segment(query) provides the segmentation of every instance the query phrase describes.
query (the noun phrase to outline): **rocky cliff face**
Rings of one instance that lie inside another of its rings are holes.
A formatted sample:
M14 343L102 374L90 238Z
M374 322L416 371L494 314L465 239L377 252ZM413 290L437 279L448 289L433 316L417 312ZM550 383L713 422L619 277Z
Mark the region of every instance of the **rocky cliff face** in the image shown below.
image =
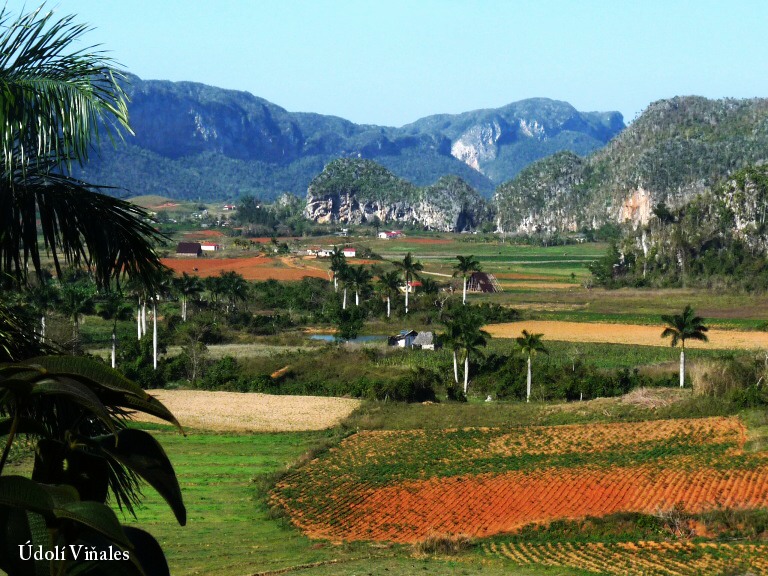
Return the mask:
M582 160L563 153L532 164L511 182L499 187L494 196L500 227L505 230L563 231L583 226L596 227L608 222L630 225L635 228L647 225L652 218L652 208L662 201L674 209L682 206L695 196L704 193L739 168L768 161L768 99L732 100L709 100L697 97L680 97L654 103L629 127L603 148Z
M330 223L359 224L372 222L376 219L383 224L409 224L444 232L460 231L477 226L486 215L487 207L477 192L458 177L445 177L427 188L418 188L403 180L397 178L384 168L368 160L342 159L330 163L321 174L316 177L308 188L304 216L318 223Z
M234 197L246 192L270 201L286 191L301 195L323 166L337 157L373 159L399 176L423 187L446 175L457 175L488 196L495 185L514 176L520 169L532 161L565 148L583 155L601 146L624 125L618 113L600 115L579 113L568 104L544 99L528 100L498 109L431 117L401 128L356 124L340 118L308 113L293 113L248 93L221 89L191 82L144 81L132 76L126 90L130 96L129 113L135 136L129 136L113 151L108 141L87 167L76 175L91 181L121 187L135 193L155 193L177 198Z

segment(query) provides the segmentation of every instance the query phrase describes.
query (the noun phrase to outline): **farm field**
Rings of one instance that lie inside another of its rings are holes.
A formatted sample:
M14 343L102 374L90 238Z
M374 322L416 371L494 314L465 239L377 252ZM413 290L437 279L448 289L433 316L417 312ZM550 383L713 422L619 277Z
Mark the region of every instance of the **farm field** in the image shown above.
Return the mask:
M261 281L271 279L281 281L297 281L304 277L316 277L328 279L327 272L323 269L299 259L285 258L273 258L261 256L250 256L234 258L197 258L193 259L165 258L161 261L178 275L185 273L202 277L214 276L226 271L233 271L242 275L244 279L253 281L257 280Z
M197 429L234 432L305 431L326 429L337 425L360 405L360 400L344 398L297 396L279 396L253 393L247 394L219 391L179 390L156 390L152 394L167 407L185 427ZM141 418L151 422L162 422L152 416L140 414Z
M556 427L446 430L438 436L419 431L360 433L345 440L338 448L278 483L273 499L285 508L294 522L312 537L336 540L380 540L407 543L422 540L432 533L486 537L516 530L527 524L631 512L650 514L683 503L689 513L699 513L717 506L744 509L768 507L768 453L745 453L745 429L737 419L713 419Z
M650 326L612 323L574 322L547 320L531 320L518 322L488 325L484 329L495 338L515 338L524 329L534 333L544 333L548 339L559 341L586 343L608 343L630 345L653 346L668 345L668 340L662 340L660 336L662 329L658 326ZM727 330L712 329L707 334L709 342L687 341L687 347L729 350L738 349L768 349L768 332Z
M583 403L583 409L604 421L585 426L482 427L494 411L514 419L519 407L515 403L477 412L469 405L453 405L453 418L481 426L437 434L423 430L366 430L340 441L348 430L363 427L374 404L339 429L313 432L217 433L190 430L187 437L158 429L156 433L176 468L189 513L188 526L179 528L159 496L151 490L137 522L158 537L168 556L173 575L205 574L225 576L260 574L405 576L415 574L468 576L626 574L686 575L723 573L739 567L742 573L766 574L764 542L746 540L722 542L705 538L679 538L667 531L653 515L661 506L652 508L650 516L636 516L631 534L557 536L522 527L523 533L481 538L456 556L424 551L417 545L306 535L269 507L268 500L274 474L297 462L304 463L281 477L277 494L288 494L289 506L298 505L304 514L297 523L307 522L313 506L322 520L353 499L358 504L328 523L332 530L343 530L352 515L363 524L361 490L382 490L395 484L447 478L457 469L465 472L451 493L433 492L436 503L454 511L443 513L450 523L483 511L483 506L461 506L462 499L474 502L472 477L488 479L502 468L517 467L516 475L533 491L542 487L535 480L580 471L594 482L581 488L593 498L570 498L566 485L558 484L516 501L548 511L547 499L564 501L560 508L595 502L616 487L631 491L624 482L613 485L597 473L609 467L618 479L627 469L645 471L645 488L657 487L657 496L634 493L637 502L659 498L665 489L672 503L690 493L699 495L690 502L723 504L728 494L741 503L766 499L765 452L749 452L750 430L736 417L618 423L605 418L621 401L616 399ZM383 511L395 504L402 511L387 522L415 524L435 517L408 514L408 505L425 501L426 494L404 490L394 500L381 497L374 504ZM535 422L568 417L565 406L531 406L522 406ZM402 410L432 411L440 406L391 405L387 420L396 426ZM491 490L486 508L504 509L505 498ZM652 411L637 408L632 417L652 417ZM666 468L679 476L672 478L656 473ZM372 482L359 482L361 474L379 479ZM432 419L424 412L418 421L428 425ZM506 494L509 509L515 501L514 494ZM374 512L367 521L378 522L382 517ZM481 537L484 527L474 529Z

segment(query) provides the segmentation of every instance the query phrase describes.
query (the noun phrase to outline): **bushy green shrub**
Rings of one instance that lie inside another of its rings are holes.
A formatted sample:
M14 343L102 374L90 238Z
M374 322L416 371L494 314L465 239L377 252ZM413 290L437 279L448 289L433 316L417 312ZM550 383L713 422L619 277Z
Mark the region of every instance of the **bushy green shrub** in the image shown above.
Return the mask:
M394 380L384 381L372 381L368 391L369 397L379 400L387 400L405 402L437 402L436 389L442 382L441 377L436 373L423 368L414 368L408 375Z

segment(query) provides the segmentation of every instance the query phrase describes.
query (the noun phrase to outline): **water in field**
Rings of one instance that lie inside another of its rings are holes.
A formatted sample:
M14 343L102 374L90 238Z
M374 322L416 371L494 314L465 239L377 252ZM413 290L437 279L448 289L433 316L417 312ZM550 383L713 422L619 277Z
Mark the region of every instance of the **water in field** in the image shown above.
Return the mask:
M387 340L387 335L365 335L347 341L348 343L357 344L379 342L383 342ZM337 340L336 335L324 334L316 334L309 336L309 339L329 342L333 342Z

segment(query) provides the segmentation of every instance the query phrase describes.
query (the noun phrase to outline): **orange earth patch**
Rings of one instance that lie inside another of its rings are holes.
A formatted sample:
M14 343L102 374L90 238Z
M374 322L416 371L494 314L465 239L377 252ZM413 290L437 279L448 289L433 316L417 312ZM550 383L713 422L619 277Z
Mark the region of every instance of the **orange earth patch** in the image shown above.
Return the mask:
M223 232L216 230L200 230L198 231L194 231L186 232L182 235L186 238L216 238L226 236Z
M445 430L438 434L421 431L364 431L344 440L339 447L288 475L277 485L271 499L285 508L296 525L311 537L335 540L379 540L406 543L419 541L431 534L466 534L477 538L512 532L526 525L628 512L650 514L680 506L692 514L718 508L751 509L768 507L768 452L744 453L745 428L737 418L706 418L649 422L496 429Z
M282 281L298 281L305 277L315 277L327 279L327 273L322 269L295 264L287 263L288 259L278 259L259 256L244 258L206 258L176 259L169 258L161 259L162 263L173 270L177 274L185 273L202 277L215 276L227 271L233 271L239 273L247 280L261 281L271 279Z

